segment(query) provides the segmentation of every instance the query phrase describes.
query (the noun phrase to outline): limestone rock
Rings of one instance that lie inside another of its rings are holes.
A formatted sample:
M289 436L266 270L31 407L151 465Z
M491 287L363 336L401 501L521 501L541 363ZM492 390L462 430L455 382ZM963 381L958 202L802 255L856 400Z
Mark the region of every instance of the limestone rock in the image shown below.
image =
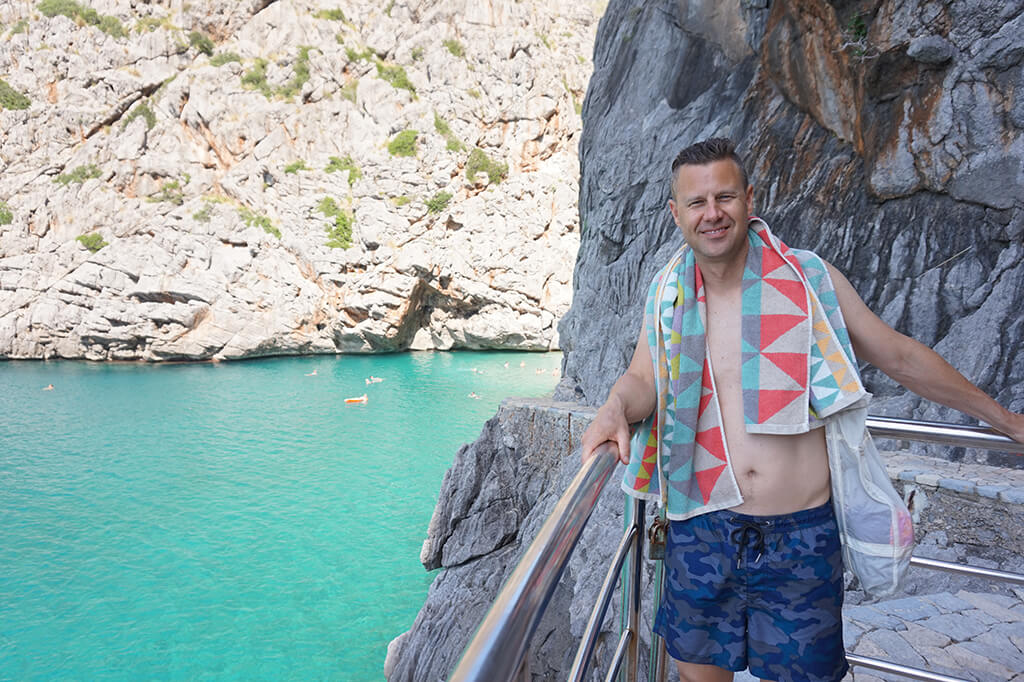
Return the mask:
M565 8L540 0L519 3L345 2L340 19L313 0L256 0L220 4L95 0L89 6L121 23L122 36L60 16L46 18L25 3L0 5L0 26L26 21L26 31L7 35L0 65L5 81L32 100L28 110L0 110L0 198L12 210L12 222L0 231L0 358L225 359L296 353L370 352L422 348L509 348L544 350L558 347L556 324L571 301L571 267L580 238L575 208L578 185L579 102L588 76L595 15L590 6ZM417 133L413 156L392 156L388 146L404 129ZM491 172L467 179L471 153L485 154ZM95 240L93 254L78 237ZM549 36L537 26L559 26Z

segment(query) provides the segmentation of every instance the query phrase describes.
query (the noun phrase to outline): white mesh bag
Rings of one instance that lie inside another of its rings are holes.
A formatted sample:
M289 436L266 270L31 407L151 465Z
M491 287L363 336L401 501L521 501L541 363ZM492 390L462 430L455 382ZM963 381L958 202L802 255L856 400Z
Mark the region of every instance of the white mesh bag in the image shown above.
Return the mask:
M866 428L867 400L863 400L827 419L826 430L833 500L843 549L844 566L857 576L864 591L872 597L888 596L898 591L907 571L913 547L914 535L910 513L892 484L879 454Z

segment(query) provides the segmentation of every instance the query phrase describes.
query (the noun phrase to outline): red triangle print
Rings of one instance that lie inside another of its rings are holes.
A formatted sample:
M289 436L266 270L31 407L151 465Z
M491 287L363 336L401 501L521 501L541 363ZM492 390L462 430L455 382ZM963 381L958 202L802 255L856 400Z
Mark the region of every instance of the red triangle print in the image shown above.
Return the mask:
M759 397L758 412L758 423L763 424L794 400L804 395L804 391L790 390L761 390L757 392Z
M801 315L788 315L778 314L776 315L762 315L760 319L761 323L760 336L760 343L759 350L763 350L769 346L782 335L787 332L806 319L806 317Z
M720 427L713 427L713 428L698 432L695 439L696 444L702 447L715 457L723 462L727 461L725 451L725 446Z
M709 363L705 362L703 369L701 394L698 409L698 420L704 412L713 397L713 393Z
M768 246L762 248L762 264L761 262L762 277L766 277L770 273L781 267L789 267L781 256Z
M804 286L801 282L789 280L765 278L764 282L770 285L789 299L802 311L806 313L807 309L807 301Z
M709 501L711 493L715 485L726 465L725 464L710 469L696 472L695 475L705 504Z
M802 353L763 353L763 356L769 360L785 373L792 378L802 387L806 387L808 374L807 355Z

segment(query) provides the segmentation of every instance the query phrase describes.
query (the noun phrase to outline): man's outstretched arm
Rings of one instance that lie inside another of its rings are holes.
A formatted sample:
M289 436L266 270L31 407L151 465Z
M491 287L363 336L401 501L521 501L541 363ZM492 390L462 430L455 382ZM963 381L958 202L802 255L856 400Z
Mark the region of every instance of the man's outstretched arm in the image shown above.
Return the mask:
M617 447L619 459L624 465L629 462L630 439L629 424L644 419L653 412L656 404L655 386L651 356L647 343L645 330L642 324L639 338L629 367L613 386L606 401L599 409L594 419L582 436L582 461L588 460L599 445L611 441Z
M843 274L828 263L828 267L856 354L908 389L921 396L978 418L1017 441L1024 442L1024 415L1010 412L969 381L932 349L894 330L868 308Z

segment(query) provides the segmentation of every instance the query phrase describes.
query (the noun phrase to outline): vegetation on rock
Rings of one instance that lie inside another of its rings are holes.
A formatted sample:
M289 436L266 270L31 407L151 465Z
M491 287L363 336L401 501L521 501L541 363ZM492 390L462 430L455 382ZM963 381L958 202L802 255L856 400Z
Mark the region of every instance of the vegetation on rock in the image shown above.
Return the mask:
M284 167L284 172L287 174L292 174L296 173L300 170L307 170L304 160L300 159L289 164Z
M329 163L324 169L325 172L330 173L341 171L348 171L348 182L350 186L354 184L356 180L362 177L361 171L350 155L344 157L340 157L333 156L329 157Z
M299 55L293 68L294 72L292 80L289 83L278 90L278 94L285 98L290 98L295 95L300 93L304 84L309 81L310 76L309 63L309 53L312 48L309 46L300 46Z
M415 97L416 93L415 87L409 80L405 69L400 65L390 65L378 60L376 65L377 67L378 76L390 84L397 89L404 89L408 91Z
M282 235L279 228L275 226L269 217L255 212L248 208L243 206L238 209L238 215L248 227L257 226L261 228L266 232L280 239Z
M128 126L131 122L140 117L145 119L147 130L151 130L156 125L156 117L154 113L145 102L139 102L124 119L122 126L122 130Z
M120 20L113 16L101 15L91 8L80 4L74 0L42 0L37 7L41 13L50 18L60 15L67 17L74 21L95 26L104 32L117 38L125 37L126 33L121 25Z
M88 250L93 253L97 252L108 244L98 232L81 235L75 238Z
M174 28L169 16L163 17L145 17L137 21L133 30L138 33L147 32L152 32L161 27L169 30Z
M146 201L153 202L168 202L180 207L184 202L184 194L179 180L172 180L164 183L159 192L148 197Z
M211 221L213 204L208 202L204 204L203 208L191 215L196 222L207 223Z
M210 64L216 67L221 66L230 62L242 62L241 58L238 54L229 51L216 54L210 60Z
M191 31L188 36L190 46L194 48L201 53L209 56L213 56L214 44L210 38L198 31Z
M441 191L426 201L426 205L430 213L440 213L446 208L453 195L450 193L445 191Z
M342 97L356 105L357 99L358 79L354 79L341 87L339 91Z
M417 142L418 132L411 129L406 129L397 134L388 145L388 151L393 156L408 157L415 156L417 152Z
M12 223L13 219L13 213L6 202L0 200L0 225L7 225Z
M0 109L19 110L27 109L30 105L31 101L28 97L16 90L0 78Z
M273 96L273 90L267 81L266 70L267 64L267 60L262 58L256 58L252 67L242 75L241 82L244 88L259 90L266 97L269 99Z
M454 39L444 39L443 44L452 55L461 58L465 56L465 50L463 45L458 41Z
M346 21L346 17L341 9L323 9L314 13L314 17L321 19L337 21Z
M446 148L450 151L461 151L465 149L465 145L453 134L447 122L438 116L435 111L434 118L434 122L435 130L446 139Z
M317 208L324 216L333 220L332 225L327 228L328 237L326 245L332 248L341 248L346 249L351 246L352 229L353 219L352 215L340 208L333 198L326 196L319 203Z
M350 47L345 48L346 55L349 61L352 62L364 61L369 60L375 57L375 53L371 48L367 47L363 51L358 51Z
M102 174L101 170L94 164L89 164L77 167L69 173L61 174L54 179L54 182L66 186L73 182L81 184L87 180L100 177Z
M490 183L497 184L501 182L508 174L508 166L506 163L494 161L481 149L475 148L470 154L466 166L466 173L467 179L471 182L475 182L477 174L482 172L486 174Z

